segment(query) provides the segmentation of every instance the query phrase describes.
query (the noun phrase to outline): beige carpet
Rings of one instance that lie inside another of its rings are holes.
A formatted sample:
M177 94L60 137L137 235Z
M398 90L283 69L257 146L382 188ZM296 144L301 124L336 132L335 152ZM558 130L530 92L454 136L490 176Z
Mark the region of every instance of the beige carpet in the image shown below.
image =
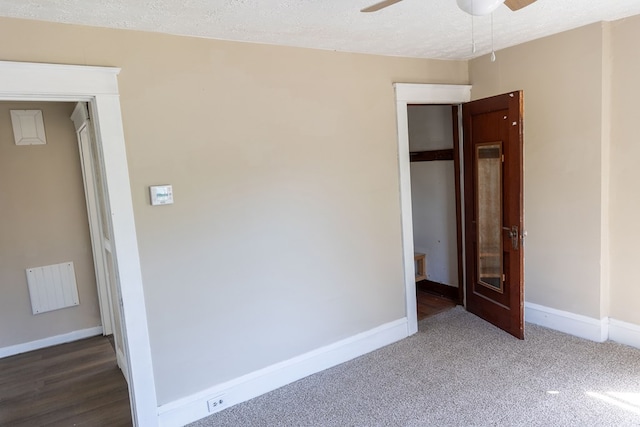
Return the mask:
M362 357L304 379L196 422L193 426L494 426L640 426L640 350L609 342L603 344L587 341L533 325L526 325L526 341L517 340L458 307L420 322L418 334Z

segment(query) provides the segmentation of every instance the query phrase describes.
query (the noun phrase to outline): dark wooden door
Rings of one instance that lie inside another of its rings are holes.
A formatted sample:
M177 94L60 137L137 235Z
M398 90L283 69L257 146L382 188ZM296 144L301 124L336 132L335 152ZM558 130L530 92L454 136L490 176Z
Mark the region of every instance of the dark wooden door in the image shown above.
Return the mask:
M468 311L486 320L520 339L524 339L524 277L523 224L523 172L522 91L509 93L463 104L463 125L466 271L466 303Z

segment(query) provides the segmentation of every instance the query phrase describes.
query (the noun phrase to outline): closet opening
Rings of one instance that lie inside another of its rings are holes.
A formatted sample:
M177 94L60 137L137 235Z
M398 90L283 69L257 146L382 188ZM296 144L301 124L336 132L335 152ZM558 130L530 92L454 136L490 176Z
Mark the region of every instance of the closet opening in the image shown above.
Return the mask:
M459 108L455 105L436 105L408 104L407 110L410 163L413 237L418 320L425 318L464 303L463 273L461 205L460 186Z

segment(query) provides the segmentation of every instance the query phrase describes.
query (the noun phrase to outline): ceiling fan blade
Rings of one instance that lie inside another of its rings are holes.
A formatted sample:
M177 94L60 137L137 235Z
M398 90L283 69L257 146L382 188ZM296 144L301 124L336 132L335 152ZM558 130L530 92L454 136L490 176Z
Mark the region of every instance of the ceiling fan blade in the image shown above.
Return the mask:
M392 5L401 1L403 0L385 0L365 8L360 11L363 12L374 12Z
M516 11L525 7L535 2L537 0L505 0L504 4L508 7L513 11Z

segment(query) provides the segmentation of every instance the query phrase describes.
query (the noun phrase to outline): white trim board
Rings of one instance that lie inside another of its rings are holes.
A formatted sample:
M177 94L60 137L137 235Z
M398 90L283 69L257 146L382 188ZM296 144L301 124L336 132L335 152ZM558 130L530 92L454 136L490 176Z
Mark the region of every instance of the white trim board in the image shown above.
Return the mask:
M75 341L103 334L103 330L102 326L95 327L84 329L45 338L25 343L0 348L0 358L3 358L23 353L48 347Z
M609 319L609 339L615 342L631 346L640 349L640 325L637 325L613 319Z
M636 325L611 318L596 319L528 302L525 302L525 321L531 323L579 337L598 342L603 342L609 340L634 347L640 349L640 325Z
M231 406L248 400L313 374L340 364L400 340L407 337L407 319L403 318L380 326L332 344L279 363L267 367L186 397L163 405L158 408L160 426L165 427L182 426L213 414ZM225 403L210 413L206 401L214 397L221 397Z
M400 198L403 262L405 290L405 309L408 335L416 334L418 328L417 324L415 276L411 190L408 119L407 108L409 104L459 104L470 101L471 85L463 85L417 84L403 83L395 83L397 130L399 180L400 186L399 192Z
M608 318L596 319L528 302L525 302L525 321L531 323L579 337L598 342L603 342L607 340L608 336Z

